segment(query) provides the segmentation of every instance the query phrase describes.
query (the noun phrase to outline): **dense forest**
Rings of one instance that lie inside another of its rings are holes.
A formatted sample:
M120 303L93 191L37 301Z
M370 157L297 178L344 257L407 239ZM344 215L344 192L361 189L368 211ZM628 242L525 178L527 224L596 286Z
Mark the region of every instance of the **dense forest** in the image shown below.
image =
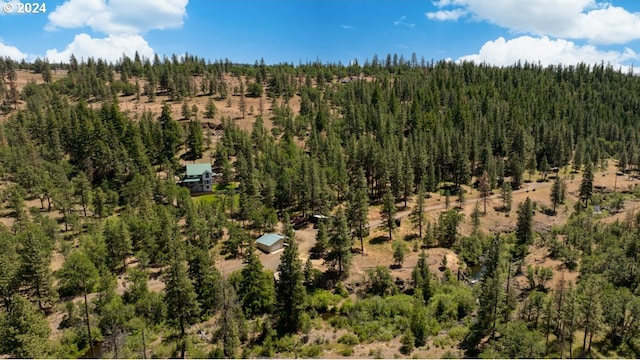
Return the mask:
M92 58L55 65L40 59L30 63L0 59L0 217L0 354L16 357L215 357L530 357L640 357L640 218L632 206L640 196L637 180L640 168L640 78L604 64L544 67L526 62L503 68L474 63L432 62L389 55L359 63L237 64L227 60L210 61L188 54L154 59L124 57L115 64ZM220 176L214 192L200 197L179 184L186 163L209 162ZM272 267L254 244L260 234L276 231L287 235L287 244ZM314 213L327 215L314 229L293 227ZM553 266L533 265L539 254L554 261ZM302 232L312 234L313 245L303 247ZM123 100L135 104L135 109L123 108ZM606 175L616 183L600 185Z

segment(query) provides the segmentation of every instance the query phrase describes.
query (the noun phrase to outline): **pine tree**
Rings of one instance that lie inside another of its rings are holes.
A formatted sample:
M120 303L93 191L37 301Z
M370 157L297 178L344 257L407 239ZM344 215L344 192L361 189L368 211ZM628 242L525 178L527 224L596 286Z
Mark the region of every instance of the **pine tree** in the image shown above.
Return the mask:
M213 119L217 113L217 108L214 102L213 98L209 98L206 108L205 117L208 118Z
M579 280L577 292L578 296L577 301L577 311L578 321L581 325L584 333L582 346L583 352L580 357L591 352L591 345L593 337L601 329L603 320L602 297L603 282L601 278L596 275L589 275Z
M512 203L512 188L510 183L508 182L504 182L501 189L501 196L503 203L503 208L507 213L511 211Z
M238 295L243 305L242 307L247 317L250 318L269 312L274 302L274 291L273 280L269 274L264 271L264 267L255 252L255 246L253 241L251 241L245 254L244 267L241 272L242 276L238 291Z
M235 358L237 350L240 345L240 325L244 320L241 306L237 298L234 287L230 284L223 281L221 286L222 290L221 294L222 298L221 307L221 313L217 321L217 328L219 328L218 339L222 342L224 355L228 358Z
M47 237L42 228L34 223L28 223L17 235L19 253L21 258L21 267L19 272L23 285L28 294L37 300L39 308L43 310L53 303L57 296L57 294L53 286L53 281L50 267L54 240Z
M479 303L476 327L482 336L495 333L496 325L498 318L499 303L503 292L502 287L500 265L500 257L502 246L502 241L499 235L495 235L488 248L485 264L485 270L482 276L481 282L480 293L478 300Z
M323 221L318 222L318 231L316 235L316 243L313 249L315 253L322 257L324 256L325 252L329 246L329 237L327 229L327 224Z
M412 186L413 188L415 178L414 169L408 156L403 156L401 177L404 206L405 209L407 206L407 201L412 192Z
M526 255L528 246L533 244L533 233L532 229L533 211L533 205L529 197L527 197L524 202L519 205L517 213L518 215L516 226L516 247L514 257L517 259L523 259Z
M553 206L553 212L555 215L556 211L557 205L561 203L564 197L563 190L562 182L559 176L556 176L552 188L551 193L550 195Z
M388 231L389 236L389 240L393 240L392 234L396 227L395 219L396 209L395 201L390 191L386 189L382 198L381 219L382 219L381 228Z
M535 173L537 166L535 154L532 154L529 156L529 160L527 162L526 169L529 175L529 183L531 180L531 178Z
M345 215L340 208L334 217L334 223L331 230L329 238L328 251L324 258L332 269L338 268L338 276L341 278L347 274L352 260L351 249L352 241L350 237Z
M87 328L88 343L90 348L93 349L93 339L91 331L91 325L89 311L89 305L87 295L93 291L99 280L99 274L97 269L88 257L84 253L77 251L73 251L68 257L58 273L60 280L60 286L62 290L73 295L77 294L78 290L84 295L84 302L85 324Z
M200 305L197 300L197 296L193 284L189 278L187 269L180 255L176 254L170 263L164 281L166 285L165 292L165 302L167 306L167 318L172 326L179 330L179 342L180 358L185 358L186 346L186 340L185 338L187 326L196 322L200 313Z
M179 146L181 142L182 134L180 126L171 116L171 108L169 104L165 103L162 109L161 115L159 118L160 130L161 128L162 144L160 154L160 162L162 163L166 161L173 163Z
M522 183L522 176L524 169L521 158L515 153L509 160L509 168L511 175L511 183L512 187L516 190L520 188Z
M483 200L484 212L485 215L487 212L487 199L490 194L491 190L491 185L489 180L489 176L486 170L485 170L479 180L478 185L478 189L480 193Z
M0 302L5 305L7 311L13 294L18 291L20 284L19 280L20 260L15 237L6 230L2 229L0 232L0 269L3 269L0 273Z
M275 305L279 328L283 332L289 332L294 333L301 328L301 318L304 310L305 296L305 288L303 284L302 262L299 258L297 243L294 238L289 238L289 244L285 249L280 259L280 264L278 268L279 277L276 283L276 303Z
M194 248L191 249L188 264L188 273L189 277L193 283L195 291L197 295L197 300L200 305L203 315L207 316L211 315L220 308L221 291L220 287L221 281L221 275L215 266L213 259L206 249Z
M189 106L186 99L183 101L182 108L182 113L183 119L188 120L192 119L191 118L191 114Z
M540 169L543 173L543 180L547 181L546 180L546 178L548 173L551 169L547 159L547 156L545 155L542 160L541 164L540 165Z
M83 171L80 174L72 179L73 187L75 190L75 194L79 200L81 205L83 209L83 214L85 218L87 215L87 207L92 203L93 195L91 184Z
M9 354L16 358L45 358L48 354L48 348L50 329L45 316L26 299L17 293L11 299L8 310L4 316L0 316L0 353Z
M120 218L111 218L106 221L103 232L104 237L107 248L109 265L112 270L117 268L119 264L122 265L122 272L126 271L127 259L132 250L132 244L131 235L127 223Z
M593 191L594 174L593 174L591 162L587 162L582 178L579 191L579 196L580 200L584 202L583 206L586 208L590 199L591 199Z
M204 137L201 123L197 119L189 122L187 140L186 139L187 150L188 148L187 155L188 159L193 160L201 159L204 151Z
M246 106L244 90L244 86L243 81L240 81L240 88L239 90L240 92L239 109L242 115L243 120L245 118Z
M421 300L427 305L432 295L431 282L431 274L429 268L428 260L426 251L423 249L419 256L417 263L412 272L412 283L415 290L420 292L422 296Z
M356 177L356 182L354 188L349 194L347 213L347 219L353 234L360 240L362 253L364 254L364 238L366 234L368 223L369 225L368 219L369 199L364 172L361 168Z
M480 223L480 219L481 215L478 201L477 200L470 216L472 221L472 229L473 227L472 233L474 233L479 229Z
M396 240L393 245L394 253L393 251L393 256L394 264L399 267L402 267L406 254L406 245L401 241Z
M411 222L418 228L419 233L419 237L422 238L422 232L425 220L425 203L424 192L424 188L421 184L418 189L416 197L416 202L415 206L410 215Z

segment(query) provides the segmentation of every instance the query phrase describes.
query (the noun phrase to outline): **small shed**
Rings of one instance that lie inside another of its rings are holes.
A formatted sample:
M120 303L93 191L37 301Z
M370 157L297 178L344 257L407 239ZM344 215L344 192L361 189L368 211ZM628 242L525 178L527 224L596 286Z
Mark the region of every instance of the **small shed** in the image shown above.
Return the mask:
M256 244L257 248L266 253L272 253L283 248L284 246L284 239L287 238L283 235L275 233L268 233L263 235L256 240Z

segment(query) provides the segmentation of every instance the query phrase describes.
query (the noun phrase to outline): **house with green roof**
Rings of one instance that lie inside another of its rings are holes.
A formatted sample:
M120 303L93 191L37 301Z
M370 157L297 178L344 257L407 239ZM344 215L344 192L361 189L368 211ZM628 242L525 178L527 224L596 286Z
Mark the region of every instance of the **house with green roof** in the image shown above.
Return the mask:
M212 191L213 175L212 168L210 163L201 163L197 164L186 164L186 173L180 183L182 185L187 187L192 192L208 192Z

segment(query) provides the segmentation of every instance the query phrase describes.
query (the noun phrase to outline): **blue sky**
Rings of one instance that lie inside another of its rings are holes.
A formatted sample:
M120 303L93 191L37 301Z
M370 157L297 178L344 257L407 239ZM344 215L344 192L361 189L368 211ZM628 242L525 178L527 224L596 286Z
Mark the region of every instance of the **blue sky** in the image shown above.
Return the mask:
M285 1L247 0L46 0L46 14L15 14L20 5L17 0L0 0L0 7L10 4L11 14L0 11L0 56L31 60L46 56L52 62L67 61L72 52L79 58L101 57L114 62L124 53L131 56L137 51L144 56L180 54L187 52L212 60L227 58L235 62L253 63L262 58L269 64L285 62L294 63L315 61L347 63L355 58L362 62L376 55L382 60L389 54L397 54L409 59L413 53L428 60L470 60L498 65L509 65L519 60L549 64L586 62L591 64L603 62L624 67L640 64L640 0L458 0L412 1L352 0L289 0Z

